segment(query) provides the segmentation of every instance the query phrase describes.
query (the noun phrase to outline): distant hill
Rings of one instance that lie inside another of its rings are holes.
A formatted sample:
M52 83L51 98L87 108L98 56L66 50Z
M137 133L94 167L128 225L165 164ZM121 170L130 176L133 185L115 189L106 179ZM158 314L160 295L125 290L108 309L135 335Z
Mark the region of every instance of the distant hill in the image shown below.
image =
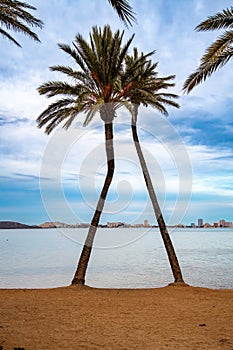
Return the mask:
M29 228L27 229L34 228L40 228L39 226L33 225L28 225L17 222L9 221L0 221L0 229L25 229Z

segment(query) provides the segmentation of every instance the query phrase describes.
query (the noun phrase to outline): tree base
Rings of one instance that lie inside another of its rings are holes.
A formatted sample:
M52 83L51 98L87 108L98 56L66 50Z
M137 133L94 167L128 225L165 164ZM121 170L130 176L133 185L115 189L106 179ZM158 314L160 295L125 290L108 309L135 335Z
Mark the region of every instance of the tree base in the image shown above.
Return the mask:
M178 286L185 287L189 287L189 285L183 281L175 281L173 282L168 284L168 286Z
M71 283L71 286L84 286L85 284L85 280L83 279L74 278Z

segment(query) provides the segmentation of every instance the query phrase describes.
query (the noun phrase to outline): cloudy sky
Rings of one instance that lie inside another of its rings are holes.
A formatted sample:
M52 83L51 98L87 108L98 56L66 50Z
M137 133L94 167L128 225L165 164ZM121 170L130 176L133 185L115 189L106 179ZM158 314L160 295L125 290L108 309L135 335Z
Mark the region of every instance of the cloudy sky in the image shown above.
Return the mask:
M73 65L72 61L58 48L57 43L71 43L79 32L87 39L92 26L110 24L113 30L125 30L125 40L135 33L133 45L143 52L157 50L152 59L159 62L158 69L160 76L175 74L176 87L171 91L180 95L180 110L169 109L169 117L165 118L155 111L141 108L138 124L140 137L156 191L167 222L172 223L185 223L196 222L199 217L211 223L223 218L233 222L233 182L232 178L233 158L233 100L232 96L233 76L231 62L188 95L182 93L182 85L189 74L196 68L205 49L219 33L196 33L194 27L208 16L232 5L232 1L190 0L131 0L138 22L130 29L125 28L109 4L107 0L90 0L86 2L79 0L29 0L37 9L36 14L45 24L43 30L37 30L42 44L35 43L22 35L14 35L22 45L22 50L1 37L0 73L1 185L1 220L10 220L38 224L45 221L54 220L73 223L90 221L105 174L105 162L103 128L99 117L87 128L82 127L83 116L77 119L75 126L67 132L59 130L47 136L36 125L35 119L46 107L50 101L38 94L37 88L42 82L59 79L55 72L49 72L49 66L56 64ZM120 221L134 223L149 219L150 223L154 223L154 218L131 139L130 118L123 109L115 122L116 173L101 222Z

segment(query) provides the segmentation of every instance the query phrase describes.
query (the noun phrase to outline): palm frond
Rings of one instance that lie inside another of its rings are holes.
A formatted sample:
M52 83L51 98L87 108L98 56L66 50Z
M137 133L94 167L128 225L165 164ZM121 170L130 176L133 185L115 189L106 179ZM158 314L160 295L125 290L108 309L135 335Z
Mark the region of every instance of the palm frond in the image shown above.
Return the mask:
M166 105L174 107L178 109L180 108L180 105L176 102L172 100L169 99L172 97L165 96L161 94L160 94L154 96L155 98L155 100L159 101L157 102L164 104L162 105ZM174 98L176 98L180 97L176 95L176 97Z
M52 97L58 95L66 95L77 96L77 94L85 89L85 86L81 84L73 85L73 86L68 83L60 81L49 81L49 82L42 84L38 89L39 93L45 95L49 96L47 97Z
M184 83L182 91L189 93L192 89L203 81L213 73L213 72L222 67L232 58L233 54L233 30L228 30L218 37L216 41L209 46L204 54L201 59L201 62L198 68L191 74L189 76ZM214 15L209 17L204 21L197 26L195 30L201 31L216 30L224 28L233 28L233 7L229 8L231 9L226 9Z
M127 42L122 49L120 54L119 56L118 63L116 67L116 70L120 71L121 70L121 66L126 55L130 45L131 45L133 39L135 35L133 34L129 40Z
M168 100L177 99L179 99L179 95L171 93L167 93L159 92L160 93L155 93L154 96L157 97L157 96Z
M40 128L46 125L45 132L45 133L50 134L54 129L55 128L63 122L63 123L62 127L66 129L71 125L77 115L85 108L85 104L80 103L80 104L69 105L66 107L62 107L52 112L52 108L48 107L47 110L47 114L45 110L37 119L38 127Z
M82 59L78 53L78 51L71 48L69 45L60 43L58 45L61 50L62 50L73 58L80 68L82 70L85 72L87 72L87 69L85 63ZM73 43L73 44L76 49L75 43Z
M76 48L78 53L82 60L82 62L85 62L86 67L91 71L96 64L96 56L94 55L90 45L85 41L81 34L77 34L74 44L75 48Z
M13 31L22 33L35 41L40 42L40 41L36 33L31 30L30 27L42 28L43 22L39 19L35 17L29 12L24 9L35 10L37 8L26 3L15 0L0 0L0 24L5 27L9 30L13 30ZM18 46L20 46L20 44L1 28L1 34L13 42Z
M17 9L23 8L36 10L37 9L33 6L25 2L23 2L16 0L1 0L1 5L3 6L7 6L5 7L11 6Z
M94 118L95 114L99 112L100 108L100 104L96 104L94 105L90 108L89 109L87 112L87 115L85 120L83 124L84 127L88 125L92 120Z
M64 74L71 78L84 83L84 85L86 84L90 84L91 82L90 76L85 72L75 70L68 66L56 65L49 68L51 69L49 70L59 72Z
M222 35L218 37L218 39L207 48L206 52L203 56L201 60L201 64L205 64L209 62L214 62L226 49L227 51L227 47L231 47L233 43L233 31L227 31L222 34Z
M72 108L64 108L60 110L59 110L53 118L50 117L50 121L47 125L45 129L45 133L48 134L49 134L59 125L67 119L72 118L72 122L73 121L73 117L77 114L75 110Z
M168 112L165 106L166 105L179 108L179 104L175 101L179 96L172 93L167 93L162 91L174 86L174 82L172 81L175 77L175 75L171 75L164 77L158 77L157 66L159 62L153 63L149 57L155 52L153 51L146 55L142 53L139 56L137 49L134 48L133 56L127 54L125 70L122 75L123 84L130 81L134 83L126 93L124 97L134 105L138 106L141 104L147 107L149 105L155 108L163 114L168 116ZM136 123L137 119L137 112L133 106L131 111L132 119L132 123Z
M228 8L212 16L210 16L204 21L199 24L195 29L195 30L200 31L207 31L218 30L224 28L232 28L233 26L233 9L232 6L229 10Z
M6 16L1 16L0 21L1 23L5 25L7 29L22 33L32 39L36 41L40 42L40 41L36 33L31 30L30 29L28 26L19 21L16 17L6 18Z
M65 123L64 122L63 128L67 130L71 125L75 119L78 114L83 111L85 111L86 105L86 103L78 103L75 107L74 111L72 112L74 113L70 113L69 117Z
M129 4L127 0L109 0L109 2L113 8L117 13L120 19L122 20L126 27L128 27L128 25L132 26L132 22L136 22L136 18L132 8Z
M229 48L223 52L217 57L212 61L201 64L194 73L191 74L186 80L183 86L183 90L185 93L189 93L192 89L202 82L206 80L209 76L218 69L224 66L233 56L233 48Z
M48 118L48 120L46 120L46 123L49 119L50 114L51 115L57 111L65 107L70 105L75 104L75 99L73 98L64 98L66 99L61 99L57 101L52 103L41 113L37 119L37 123L38 121L39 123L43 121L47 118Z
M201 60L201 64L199 66L186 80L183 86L183 91L188 93L196 86L207 79L213 72L222 67L233 57L233 46L232 48L233 40L233 31L226 31L212 44L207 49Z
M1 34L8 39L13 42L18 46L21 47L21 45L9 34L4 30L1 28L0 29L0 34Z
M0 14L0 18L2 19L6 19L11 20L13 17L13 19L22 20L28 24L33 27L37 27L42 28L43 24L43 22L35 17L30 13L29 12L24 10L24 8L35 10L36 10L36 8L28 4L20 2L15 1L9 1L11 0L5 1L1 0L0 5L1 12Z

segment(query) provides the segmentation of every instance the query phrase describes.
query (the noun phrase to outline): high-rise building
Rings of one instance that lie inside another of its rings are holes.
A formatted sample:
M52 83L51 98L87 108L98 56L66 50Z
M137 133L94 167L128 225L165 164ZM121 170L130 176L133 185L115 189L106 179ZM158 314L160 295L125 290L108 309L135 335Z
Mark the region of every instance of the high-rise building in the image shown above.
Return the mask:
M149 227L149 223L148 220L144 220L144 227Z
M225 222L225 226L223 227L233 227L233 223L231 222Z
M223 219L219 221L219 226L221 227L225 227L225 220Z
M198 227L202 227L203 225L203 219L199 218L201 219L198 219Z

